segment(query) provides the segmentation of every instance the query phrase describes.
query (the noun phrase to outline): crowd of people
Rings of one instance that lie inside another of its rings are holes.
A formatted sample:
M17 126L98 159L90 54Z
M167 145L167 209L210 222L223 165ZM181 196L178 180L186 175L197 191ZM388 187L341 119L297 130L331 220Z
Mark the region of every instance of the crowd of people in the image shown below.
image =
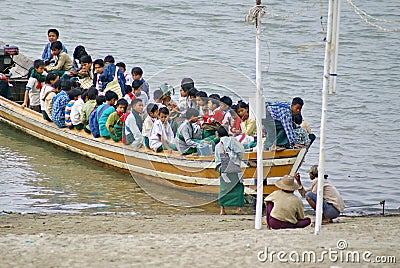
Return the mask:
M166 83L159 85L151 93L149 85L144 79L142 67L133 67L129 73L124 62L115 62L113 55L108 55L101 59L93 59L82 45L75 47L72 60L66 48L59 40L59 32L55 29L49 29L48 34L49 43L45 47L41 59L35 60L29 75L23 105L42 114L44 119L55 124L60 128L76 129L90 133L96 138L101 137L123 143L135 149L144 146L156 152L166 151L170 154L175 150L182 155L203 154L202 147L210 148L209 152L214 151L218 169L221 174L221 214L225 214L225 206L238 206L238 213L243 205L243 185L240 181L240 163L244 150L253 148L257 143L256 122L250 115L249 104L242 100L234 104L230 97L207 93L196 88L192 78L183 78L180 85L179 100L172 100L173 87ZM267 116L263 121L263 138L266 150L283 150L287 148L309 147L315 138L302 118L301 111L304 104L302 98L296 97L290 102L267 102L265 107ZM280 203L275 203L275 208L267 207L274 215Z

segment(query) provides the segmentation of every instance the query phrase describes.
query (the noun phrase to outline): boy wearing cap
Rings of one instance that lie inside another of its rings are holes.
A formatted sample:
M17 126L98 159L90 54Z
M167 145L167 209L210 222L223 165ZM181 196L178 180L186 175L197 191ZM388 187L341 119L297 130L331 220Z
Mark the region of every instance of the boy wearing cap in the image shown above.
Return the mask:
M303 228L311 224L310 218L305 218L304 213L304 206L301 200L295 195L294 196L294 191L298 189L298 185L294 181L294 176L286 175L274 183L276 187L277 186L280 190L275 191L271 194L265 198L266 206L266 213L267 223L270 229Z
M337 218L344 209L344 202L336 188L327 180L327 175L325 175L323 186L323 216L322 223L331 223L333 219ZM315 210L316 208L317 197L318 177L318 165L313 165L309 170L309 176L312 181L311 187L305 190L301 183L300 174L298 173L294 176L299 186L299 192L303 198L305 198L311 207Z

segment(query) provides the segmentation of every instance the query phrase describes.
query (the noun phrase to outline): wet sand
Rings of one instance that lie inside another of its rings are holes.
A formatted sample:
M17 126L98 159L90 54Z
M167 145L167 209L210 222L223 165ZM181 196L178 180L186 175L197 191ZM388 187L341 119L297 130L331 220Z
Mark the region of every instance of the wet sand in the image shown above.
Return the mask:
M314 228L310 227L294 230L268 230L264 225L262 230L255 230L253 215L159 215L155 216L135 215L69 215L7 214L3 213L0 217L0 267L190 267L265 267L269 266L278 267L399 267L394 264L373 263L376 256L393 256L400 262L400 216L355 217L341 217L332 224L322 226L322 232L318 237L313 234ZM306 251L315 251L318 260L324 250L337 251L337 261L333 252L331 257L325 254L323 262L309 262L307 255L302 262L302 254ZM355 263L356 259L350 257L350 262L346 261L346 253L356 251L361 256L360 263ZM279 261L276 254L271 256L272 251L285 251L281 259L289 263ZM336 244L342 239L340 246L347 244L345 249L339 251ZM362 254L369 251L373 254L362 260ZM266 261L264 252L267 246L268 258ZM299 261L295 263L297 253Z

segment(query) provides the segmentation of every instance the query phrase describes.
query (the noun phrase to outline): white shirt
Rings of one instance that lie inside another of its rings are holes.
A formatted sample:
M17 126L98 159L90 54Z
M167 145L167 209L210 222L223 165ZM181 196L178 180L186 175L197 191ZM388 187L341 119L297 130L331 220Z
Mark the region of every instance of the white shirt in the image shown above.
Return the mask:
M73 125L77 125L83 122L81 120L81 115L82 107L84 103L84 101L80 98L76 101L75 101L71 109L70 116L71 121Z
M41 90L40 93L40 104L42 112L44 109L45 111L45 103L44 98L48 92L52 91L53 89L53 87L49 85L44 85Z
M158 135L159 135L170 144L174 140L174 135L169 123L167 122L166 121L164 125L161 121L161 120L157 119L154 123L152 129L150 133L149 142L150 148L154 150L155 152L161 145L162 147L162 143L161 139L159 139Z

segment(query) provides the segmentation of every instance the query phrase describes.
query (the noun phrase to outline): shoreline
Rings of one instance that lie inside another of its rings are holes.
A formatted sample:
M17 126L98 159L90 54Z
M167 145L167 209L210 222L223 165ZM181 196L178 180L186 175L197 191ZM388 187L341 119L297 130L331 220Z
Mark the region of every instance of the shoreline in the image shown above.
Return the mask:
M371 252L373 256L395 256L397 264L400 260L400 229L400 216L339 217L334 223L322 226L321 235L315 236L313 227L287 230L268 230L264 225L262 230L254 230L254 215L209 215L197 214L175 215L117 215L113 214L101 215L65 214L4 214L0 215L0 250L4 253L0 262L1 267L149 267L159 266L164 267L203 267L207 266L220 267L249 265L260 267L273 264L274 267L287 267L288 264L270 258L264 262L260 261L258 256L265 257L263 253L267 249L268 253L281 251L290 252L316 251L317 257L322 250L337 249L338 240L345 240L348 251ZM302 262L301 267L395 267L395 264L380 264L369 262L353 263L334 261L327 258L322 263Z

